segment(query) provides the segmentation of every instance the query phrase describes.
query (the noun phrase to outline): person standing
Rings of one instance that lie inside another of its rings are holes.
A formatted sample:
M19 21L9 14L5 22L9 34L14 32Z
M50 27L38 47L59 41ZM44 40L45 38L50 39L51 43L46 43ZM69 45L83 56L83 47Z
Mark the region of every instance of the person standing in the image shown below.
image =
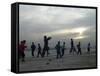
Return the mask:
M44 36L44 46L42 54L42 58L43 57L45 56L45 52L47 52L47 57L49 53L49 49L48 42L51 38L51 37Z
M56 48L57 52L57 56L56 57L57 59L62 57L61 54L60 49L61 51L60 41L58 41L58 43L55 48Z
M87 48L87 51L90 55L90 43L89 41Z
M19 58L22 58L22 62L26 61L25 60L25 53L24 52L26 47L27 49L27 46L25 46L26 40L23 40L23 42L22 40L20 45L19 43L19 49L18 47L19 51L18 49Z
M41 56L41 47L39 42L38 44L38 52L37 56L38 58L40 54Z
M80 41L77 46L78 52L76 53L81 55L82 54L81 50L81 46Z
M64 56L65 46L65 42L63 42L62 51L62 58Z
M31 53L34 58L34 52L36 47L34 43L35 42L32 42L31 49Z
M73 39L71 39L71 45L70 52L68 53L72 53L73 51L73 53L77 51L76 50L75 48Z

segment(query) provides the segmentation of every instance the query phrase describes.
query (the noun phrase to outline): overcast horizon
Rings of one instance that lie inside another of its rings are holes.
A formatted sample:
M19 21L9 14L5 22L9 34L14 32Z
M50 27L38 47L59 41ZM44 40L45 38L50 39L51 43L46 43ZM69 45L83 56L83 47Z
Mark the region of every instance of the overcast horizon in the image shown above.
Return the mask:
M84 47L88 46L87 45L89 41L93 47L94 46L96 45L95 41L96 43L96 9L83 8L65 7L61 7L45 6L27 5L19 5L19 36L20 41L22 40L26 40L28 45L30 45L32 41L35 42L36 46L39 42L43 48L43 36L46 35L52 37L52 38L49 42L49 46L52 47L56 45L57 41L61 40L61 44L64 40L66 42L66 46L70 47L70 39L73 38L76 44L80 41L82 46Z

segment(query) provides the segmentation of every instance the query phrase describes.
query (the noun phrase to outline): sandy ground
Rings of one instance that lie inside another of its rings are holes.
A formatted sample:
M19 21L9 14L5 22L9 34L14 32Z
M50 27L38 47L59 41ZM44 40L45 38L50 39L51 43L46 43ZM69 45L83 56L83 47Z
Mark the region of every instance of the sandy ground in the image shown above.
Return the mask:
M74 54L75 55L71 54L66 54L62 57L64 58L58 59L56 59L56 55L51 56L42 58L41 57L37 58L38 57L32 57L30 56L25 58L25 62L21 62L20 60L19 67L19 71L29 71L40 70L44 70L59 69L67 69L71 68L69 69L73 68L71 69L76 68L85 68L96 67L96 55L93 51L91 54L83 53L82 55L78 55Z

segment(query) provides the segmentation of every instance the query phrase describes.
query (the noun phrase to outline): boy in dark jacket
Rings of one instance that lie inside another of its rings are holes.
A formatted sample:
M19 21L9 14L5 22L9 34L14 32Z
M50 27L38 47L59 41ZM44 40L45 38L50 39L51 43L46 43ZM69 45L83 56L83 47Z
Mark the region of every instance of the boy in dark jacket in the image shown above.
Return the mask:
M38 52L37 56L38 58L40 54L41 56L41 47L39 43L38 45Z
M80 41L77 46L78 52L76 53L81 55L82 54L81 50L81 46Z
M61 51L60 45L60 41L58 41L58 43L55 48L56 48L57 52L57 58L56 56L57 60L60 56L61 59L61 54L60 49Z
M31 49L31 53L34 58L34 52L36 47L34 43L35 42L32 42Z
M65 42L63 42L62 51L62 56L64 56L65 46Z

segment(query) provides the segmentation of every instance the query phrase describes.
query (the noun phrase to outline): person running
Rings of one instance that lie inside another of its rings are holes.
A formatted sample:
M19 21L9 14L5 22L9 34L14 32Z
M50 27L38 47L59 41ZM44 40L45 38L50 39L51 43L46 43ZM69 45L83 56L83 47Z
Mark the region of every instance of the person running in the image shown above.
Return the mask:
M76 49L75 48L73 39L71 39L71 45L70 52L68 53L73 53L73 55L75 51L76 53Z
M24 52L26 47L27 49L27 46L25 46L26 40L24 40L20 42L22 43L20 45L19 43L19 48L18 52L19 54L19 58L22 58L22 62L26 61L25 60L25 53Z
M34 52L36 47L34 43L35 42L32 42L31 49L31 53L34 58Z
M45 56L45 52L47 52L47 57L49 53L49 51L48 53L49 49L48 42L51 38L51 37L44 36L44 46L42 54L42 58L43 57Z
M65 42L63 42L62 51L62 58L64 56L65 46Z
M58 41L58 43L55 47L57 51L57 56L56 57L57 59L62 57L61 54L60 49L61 51L60 41Z
M39 42L38 44L38 52L37 56L38 58L40 54L41 56L41 47Z
M82 54L81 50L81 46L80 41L77 46L78 52L76 53L81 55Z
M90 55L90 43L89 41L87 48L87 51Z

